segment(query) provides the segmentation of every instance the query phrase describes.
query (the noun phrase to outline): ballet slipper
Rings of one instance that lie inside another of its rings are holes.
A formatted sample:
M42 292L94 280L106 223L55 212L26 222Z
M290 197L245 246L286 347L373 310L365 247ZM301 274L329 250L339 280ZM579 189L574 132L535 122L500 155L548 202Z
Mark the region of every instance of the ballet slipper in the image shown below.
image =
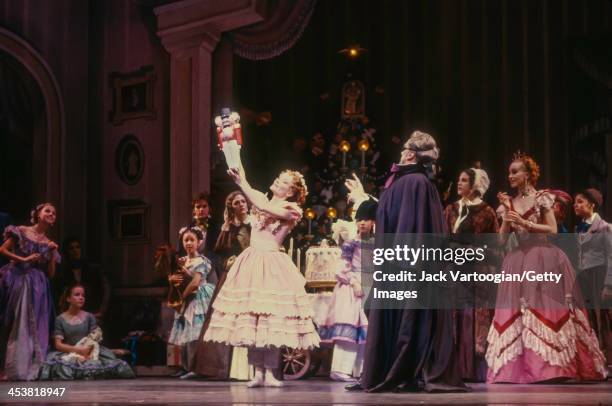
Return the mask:
M264 374L263 369L259 368L255 368L255 373L253 379L246 383L248 388L253 388L260 387L264 385Z
M280 387L284 386L283 382L276 379L273 374L273 370L271 369L266 369L264 384L267 387Z

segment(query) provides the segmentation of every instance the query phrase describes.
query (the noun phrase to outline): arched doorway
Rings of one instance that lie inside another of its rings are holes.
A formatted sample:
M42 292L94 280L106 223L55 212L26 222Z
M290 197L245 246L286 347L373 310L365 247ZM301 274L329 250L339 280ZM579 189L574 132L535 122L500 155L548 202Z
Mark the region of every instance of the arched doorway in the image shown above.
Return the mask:
M3 96L0 105L0 181L0 210L8 211L19 223L28 220L31 207L36 201L52 201L60 211L63 207L62 162L62 143L64 128L64 112L58 85L49 67L44 60L29 44L6 29L0 28L0 90Z
M0 93L2 97L0 101L0 211L8 212L18 224L27 221L27 212L36 202L44 198L44 169L41 165L40 155L44 154L44 142L46 132L45 128L46 118L44 103L40 89L32 77L18 61L6 52L0 51Z

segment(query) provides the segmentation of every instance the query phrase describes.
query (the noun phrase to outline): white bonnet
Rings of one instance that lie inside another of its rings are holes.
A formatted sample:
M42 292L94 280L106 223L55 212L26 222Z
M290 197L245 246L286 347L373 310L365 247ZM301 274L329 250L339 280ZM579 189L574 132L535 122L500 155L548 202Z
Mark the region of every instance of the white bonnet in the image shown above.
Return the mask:
M475 174L474 185L473 183L472 189L478 191L480 194L480 196L484 196L490 185L490 180L486 171L476 168L471 168Z

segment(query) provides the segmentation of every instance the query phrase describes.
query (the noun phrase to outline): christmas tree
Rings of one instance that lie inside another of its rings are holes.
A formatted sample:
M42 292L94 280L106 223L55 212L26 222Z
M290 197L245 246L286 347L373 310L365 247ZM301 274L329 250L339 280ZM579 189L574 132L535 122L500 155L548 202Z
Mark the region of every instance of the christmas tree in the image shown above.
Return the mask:
M319 244L326 238L331 245L331 224L337 219L350 219L351 214L347 201L347 191L344 185L347 178L355 174L360 178L367 193L377 196L388 175L388 163L383 157L377 141L377 131L371 124L365 113L365 85L357 80L348 80L343 87L340 119L333 134L316 133L312 138L305 165L302 169L306 176L309 193L305 206L304 219L294 231L297 247L301 247L303 252L310 246Z

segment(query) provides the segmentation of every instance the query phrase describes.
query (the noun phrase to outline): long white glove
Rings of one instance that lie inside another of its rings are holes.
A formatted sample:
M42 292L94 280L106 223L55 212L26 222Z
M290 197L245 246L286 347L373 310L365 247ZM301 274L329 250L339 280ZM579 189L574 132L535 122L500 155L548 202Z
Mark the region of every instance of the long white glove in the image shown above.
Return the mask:
M345 185L349 191L348 198L349 202L353 204L353 212L352 216L354 221L354 219L357 211L360 205L371 198L378 202L378 200L370 195L366 193L360 180L354 173L353 175L353 179L346 179Z

